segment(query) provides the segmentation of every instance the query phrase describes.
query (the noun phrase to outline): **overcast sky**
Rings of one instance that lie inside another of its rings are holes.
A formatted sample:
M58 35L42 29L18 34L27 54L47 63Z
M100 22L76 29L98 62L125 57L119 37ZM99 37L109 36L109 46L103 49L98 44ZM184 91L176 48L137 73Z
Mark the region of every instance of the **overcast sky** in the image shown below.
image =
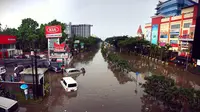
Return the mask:
M47 23L54 19L58 20L65 23L72 22L72 24L93 24L92 30L92 34L96 35L104 39L107 37L121 35L126 35L135 36L139 25L145 26L143 25L151 21L150 17L155 13L155 7L159 0L0 0L0 22L4 28L6 24L9 27L13 27L17 28L21 23L22 18L31 18L35 20L39 23Z

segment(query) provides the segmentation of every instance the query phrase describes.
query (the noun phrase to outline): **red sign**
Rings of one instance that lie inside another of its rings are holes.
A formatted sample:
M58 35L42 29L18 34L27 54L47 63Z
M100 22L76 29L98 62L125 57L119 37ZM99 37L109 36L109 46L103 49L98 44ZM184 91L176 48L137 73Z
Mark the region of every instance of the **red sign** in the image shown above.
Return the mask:
M16 42L16 37L15 36L7 35L0 35L0 40L1 38L0 43L1 44L15 44Z
M56 25L52 26L45 26L45 32L46 38L58 38L62 37L62 32L61 25Z
M65 43L60 44L54 43L54 52L65 52Z
M178 47L180 45L176 44L172 43L174 44L169 44L173 47Z

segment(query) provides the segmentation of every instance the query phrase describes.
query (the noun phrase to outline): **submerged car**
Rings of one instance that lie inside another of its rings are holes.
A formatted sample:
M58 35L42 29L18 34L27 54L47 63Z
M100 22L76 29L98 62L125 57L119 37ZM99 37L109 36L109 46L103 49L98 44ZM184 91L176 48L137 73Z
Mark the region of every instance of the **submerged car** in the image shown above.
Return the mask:
M72 92L77 91L78 85L76 81L71 77L63 77L60 82L61 82L61 84L67 93L68 92Z
M78 74L85 73L85 69L83 68L79 69L75 68L69 68L64 70L66 76L67 75L71 75Z

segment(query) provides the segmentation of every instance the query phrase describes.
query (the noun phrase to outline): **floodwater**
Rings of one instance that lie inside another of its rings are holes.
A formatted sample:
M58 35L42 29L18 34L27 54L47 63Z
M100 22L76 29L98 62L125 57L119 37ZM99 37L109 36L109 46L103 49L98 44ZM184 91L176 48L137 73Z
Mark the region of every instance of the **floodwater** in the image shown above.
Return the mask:
M80 55L74 59L73 66L79 68L85 67L86 72L85 74L81 74L75 77L75 78L79 85L77 92L71 93L66 93L60 83L60 80L63 74L50 73L48 74L51 88L51 93L49 97L45 99L41 105L36 108L27 108L28 112L41 110L39 111L44 112L148 112L162 112L159 106L158 106L152 101L151 101L149 96L144 94L143 90L138 83L145 83L144 77L148 75L156 74L160 74L162 73L168 76L175 77L182 77L177 82L177 83L181 82L182 86L183 85L191 86L190 81L194 85L198 87L198 84L200 77L183 71L179 71L177 67L165 67L148 61L141 58L125 55L120 55L129 60L132 64L134 72L124 75L118 72L113 70L108 64L103 57L100 50L99 51L88 53L89 54ZM139 72L140 74L136 76L135 72Z

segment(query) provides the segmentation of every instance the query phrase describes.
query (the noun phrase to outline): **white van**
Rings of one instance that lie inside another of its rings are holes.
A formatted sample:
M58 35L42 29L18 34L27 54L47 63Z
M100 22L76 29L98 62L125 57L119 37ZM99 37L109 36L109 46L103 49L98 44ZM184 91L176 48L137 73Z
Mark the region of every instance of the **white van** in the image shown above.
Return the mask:
M66 91L68 92L72 92L77 91L78 85L76 81L71 77L63 77L60 82L61 82L61 84L65 90Z
M18 112L19 111L18 102L14 100L3 97L0 97L0 112Z

